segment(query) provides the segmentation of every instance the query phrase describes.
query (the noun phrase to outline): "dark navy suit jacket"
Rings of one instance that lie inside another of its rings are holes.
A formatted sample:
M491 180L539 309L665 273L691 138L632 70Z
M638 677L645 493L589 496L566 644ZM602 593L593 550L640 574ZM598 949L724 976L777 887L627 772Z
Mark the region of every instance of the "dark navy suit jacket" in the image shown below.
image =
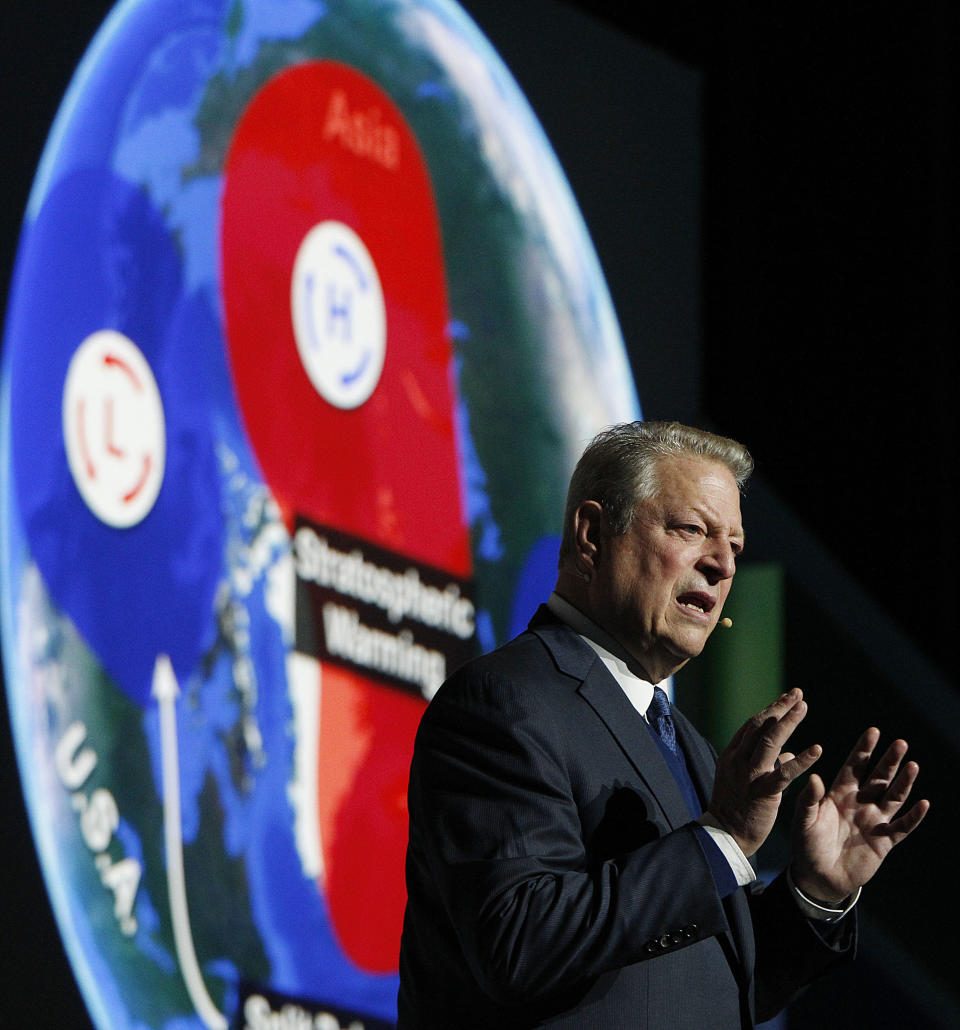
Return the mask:
M737 1030L773 1015L806 983L854 951L855 916L825 934L802 917L781 877L762 892L757 884L721 898L686 802L647 726L593 650L542 606L525 634L454 673L427 707L417 737L409 787L410 835L407 859L408 900L400 956L399 1027L403 1030L550 1027L577 1030L656 1027ZM710 798L715 756L710 746L678 711L677 730L695 786L704 803Z

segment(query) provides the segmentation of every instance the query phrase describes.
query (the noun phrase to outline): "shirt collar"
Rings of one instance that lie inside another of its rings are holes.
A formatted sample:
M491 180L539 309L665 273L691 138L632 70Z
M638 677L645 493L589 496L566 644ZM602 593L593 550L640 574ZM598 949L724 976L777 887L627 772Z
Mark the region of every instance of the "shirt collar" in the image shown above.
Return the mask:
M631 660L621 645L609 634L569 602L554 591L547 600L547 606L552 613L577 633L595 652L624 691L634 708L644 717L653 697L654 685L630 668Z

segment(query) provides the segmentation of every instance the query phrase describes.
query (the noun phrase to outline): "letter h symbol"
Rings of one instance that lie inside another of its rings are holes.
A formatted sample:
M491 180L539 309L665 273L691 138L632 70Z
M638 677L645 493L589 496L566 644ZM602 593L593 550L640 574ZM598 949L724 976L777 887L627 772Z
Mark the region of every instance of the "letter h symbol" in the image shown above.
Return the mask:
M327 324L327 336L331 337L335 334L337 323L341 324L341 335L343 339L349 341L352 337L351 329L352 321L352 305L353 291L348 287L344 289L338 294L336 284L328 281L327 290L328 307Z

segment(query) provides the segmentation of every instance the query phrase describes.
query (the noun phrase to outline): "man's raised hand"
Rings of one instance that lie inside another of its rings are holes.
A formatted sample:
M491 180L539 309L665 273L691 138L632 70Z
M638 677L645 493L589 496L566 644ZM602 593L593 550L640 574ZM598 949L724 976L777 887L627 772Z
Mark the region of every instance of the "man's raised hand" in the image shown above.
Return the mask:
M833 904L841 902L869 880L892 849L919 825L930 807L928 801L920 800L902 812L920 769L915 761L903 763L908 744L900 739L893 741L879 760L870 766L881 732L872 726L862 734L827 792L820 777L813 773L798 799L794 820L791 872L795 885L810 898Z
M795 755L783 750L787 741L806 714L807 708L800 690L796 688L784 694L744 723L718 758L714 788L709 808L700 821L724 829L732 835L745 855L753 855L765 840L774 825L783 792L796 777L807 771L819 757L822 749L816 744Z

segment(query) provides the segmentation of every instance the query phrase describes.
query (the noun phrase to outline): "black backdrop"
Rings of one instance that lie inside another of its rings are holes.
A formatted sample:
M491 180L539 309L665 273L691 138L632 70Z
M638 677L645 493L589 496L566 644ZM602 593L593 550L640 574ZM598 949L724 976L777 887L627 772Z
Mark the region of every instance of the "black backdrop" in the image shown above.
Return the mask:
M601 37L621 56L627 43L640 40L696 74L700 100L702 174L694 204L699 235L692 289L677 309L682 327L667 358L656 359L633 346L646 416L695 419L747 441L758 460L759 474L816 535L825 549L951 681L958 599L956 363L957 325L957 8L946 0L903 8L844 0L827 5L642 4L622 13L620 3L543 1L535 4L465 3L506 59L557 146L599 252L629 347L646 323L635 256L641 227L630 223L630 197L611 195L611 181L631 190L629 170L606 175L629 141L629 116L609 105L579 114L591 137L561 142L564 76L584 75L605 53L562 54L574 67L554 66L551 8L562 25L575 7L603 23ZM4 7L2 108L5 130L1 276L7 283L26 196L47 131L74 68L110 3L47 1ZM3 816L3 968L7 990L0 1002L0 1025L85 1028L88 1024L59 945L32 852L4 720L0 794ZM932 898L920 891L922 935L957 911L948 882ZM920 853L905 883L926 887ZM927 790L951 802L948 784L927 784Z

